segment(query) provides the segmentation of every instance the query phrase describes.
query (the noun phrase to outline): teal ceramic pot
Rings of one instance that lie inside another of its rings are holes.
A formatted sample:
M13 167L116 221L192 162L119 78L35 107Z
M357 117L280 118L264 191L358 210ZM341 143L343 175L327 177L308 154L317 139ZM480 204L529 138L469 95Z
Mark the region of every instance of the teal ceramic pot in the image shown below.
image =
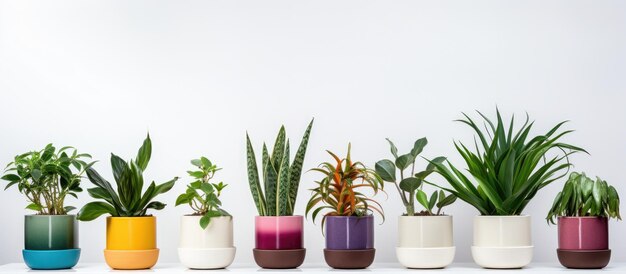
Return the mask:
M51 250L74 249L78 248L78 223L75 215L27 215L25 218L25 232L24 236L25 248L27 250Z
M78 223L75 215L25 215L24 232L24 238L25 248L22 252L26 265L33 269L48 270L73 268L77 263L80 256L80 250L78 247Z

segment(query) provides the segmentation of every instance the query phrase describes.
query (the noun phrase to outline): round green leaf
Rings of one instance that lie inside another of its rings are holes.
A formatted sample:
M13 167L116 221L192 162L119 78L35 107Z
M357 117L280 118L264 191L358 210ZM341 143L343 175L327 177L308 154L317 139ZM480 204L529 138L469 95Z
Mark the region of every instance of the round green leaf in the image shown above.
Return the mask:
M418 179L414 177L410 177L402 180L399 185L402 190L408 192L412 192L419 188L421 184L421 181Z
M391 161L386 159L384 160L378 161L375 165L375 170L378 175L385 181L390 182L395 182L396 180L396 168L395 164Z

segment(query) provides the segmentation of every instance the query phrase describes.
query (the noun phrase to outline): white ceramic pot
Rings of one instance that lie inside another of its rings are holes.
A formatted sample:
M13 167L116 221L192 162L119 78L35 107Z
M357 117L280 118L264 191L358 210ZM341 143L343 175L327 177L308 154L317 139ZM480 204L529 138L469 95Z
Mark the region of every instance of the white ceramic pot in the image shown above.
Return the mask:
M531 221L530 216L476 216L474 219L474 230L472 252L473 260L479 265L486 268L521 268L527 265L532 261L533 253L533 248L531 236Z
M181 263L187 267L193 269L215 269L224 268L230 265L234 259L236 250L233 244L233 224L232 217L228 216L218 217L213 217L206 229L202 229L199 224L200 216L181 216L180 241L178 252Z
M400 216L398 220L398 246L396 249L396 254L398 259L401 264L408 268L442 268L452 263L455 253L455 248L453 244L453 220L452 216Z

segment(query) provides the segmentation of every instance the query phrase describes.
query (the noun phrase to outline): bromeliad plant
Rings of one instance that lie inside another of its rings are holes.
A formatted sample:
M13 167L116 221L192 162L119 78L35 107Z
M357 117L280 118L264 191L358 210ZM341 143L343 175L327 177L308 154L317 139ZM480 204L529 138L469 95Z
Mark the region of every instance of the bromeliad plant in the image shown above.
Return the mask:
M284 126L281 127L273 147L271 156L264 142L263 146L262 159L263 183L264 189L262 189L254 151L248 134L246 134L247 144L247 166L248 178L251 192L259 214L259 216L289 216L293 215L296 198L301 176L302 167L311 130L313 123L313 119L309 124L303 136L302 140L294 158L293 162L289 165L290 159L289 140L286 140L286 132Z
M562 137L572 132L571 130L558 131L567 121L559 123L545 134L532 137L529 135L534 122L529 122L528 114L522 128L514 130L514 115L508 126L503 121L499 111L497 109L497 119L495 123L478 111L484 122L481 126L464 113L466 119L456 120L467 125L473 129L477 137L475 141L475 153L467 148L464 144L455 142L455 147L465 161L472 180L448 161L447 166L442 163L430 162L436 166L435 171L443 176L452 188L443 188L474 207L483 215L520 215L528 203L536 194L539 190L566 175L571 165L567 158L575 152L587 152L581 148L561 142ZM480 129L484 126L485 130Z
M5 190L16 184L19 192L25 195L31 203L25 208L36 211L40 215L65 215L75 208L71 206L65 206L64 203L67 195L77 198L76 193L81 192L80 184L82 176L86 169L90 168L95 162L84 162L92 157L88 154L84 153L78 153L75 148L67 146L57 150L52 144L48 144L43 150L30 152L15 156L13 162L9 163L5 170L5 174L2 179L8 181Z
M113 173L117 186L117 191L113 189L110 183L102 177L97 171L92 168L88 168L86 173L89 179L96 187L88 189L88 193L92 198L103 200L91 202L85 205L79 212L78 219L82 221L90 221L95 219L104 214L109 214L114 217L136 217L147 216L147 209L162 210L166 205L157 201L151 201L158 195L167 192L172 188L178 177L162 184L156 185L154 181L150 184L143 194L142 193L144 182L143 173L146 169L151 157L152 146L149 134L138 152L136 159L127 162L114 154L111 154L111 162Z
M570 175L561 192L558 193L550 210L546 218L549 223L555 224L555 218L559 216L580 217L591 216L598 217L615 218L621 220L619 209L620 199L618 194L615 188L607 184L607 182L597 177L595 181L584 174L573 172Z
M384 222L384 213L381 205L376 201L368 197L360 191L361 188L373 190L374 195L383 190L384 185L383 181L375 171L366 167L362 162L353 162L350 155L352 145L348 144L347 158L341 159L335 154L330 151L326 151L335 159L334 163L325 162L319 165L319 167L310 169L324 174L322 181L316 181L317 187L311 190L313 193L306 206L306 216L318 204L323 203L312 211L312 217L314 222L319 213L326 210L322 223L322 227L327 216L365 216L377 211L382 217Z
M452 195L447 195L442 191L434 191L430 196L430 200L423 189L424 181L430 174L434 172L435 167L434 163L442 163L446 157L435 157L427 166L425 170L415 173L415 163L416 159L428 143L426 137L416 140L410 152L399 156L397 147L390 139L386 139L389 143L391 148L391 152L395 159L395 162L388 159L379 160L375 165L376 172L383 180L394 184L399 194L406 209L405 216L426 215L440 215L443 207L450 205L456 201L456 196ZM415 199L426 209L420 212L415 212ZM405 177L405 172L410 166L410 174ZM399 171L400 177L396 178L397 170ZM435 205L437 208L436 212L433 212Z
M222 170L205 157L199 159L195 159L190 162L200 170L192 171L188 171L188 174L196 180L188 185L185 193L179 195L176 201L176 206L183 204L188 204L193 211L195 216L202 216L199 221L200 226L204 229L210 224L211 218L223 216L232 216L227 212L219 207L223 204L219 198L222 191L227 185L222 182L216 183L209 183L217 171Z

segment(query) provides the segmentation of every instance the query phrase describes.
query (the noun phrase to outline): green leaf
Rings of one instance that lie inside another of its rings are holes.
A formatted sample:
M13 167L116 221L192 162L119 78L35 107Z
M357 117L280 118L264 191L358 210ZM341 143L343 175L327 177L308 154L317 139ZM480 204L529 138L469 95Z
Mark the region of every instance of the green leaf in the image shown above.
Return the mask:
M421 185L421 181L418 179L414 177L409 177L402 180L399 185L400 189L407 192L412 192L419 188Z
M378 175L385 181L390 182L395 182L396 180L396 166L391 160L385 159L377 162L376 162L375 166L375 170Z
M95 219L104 214L109 214L112 216L116 216L117 214L114 208L110 205L106 203L102 202L90 202L83 207L78 214L77 219L81 221L90 221Z
M289 215L289 189L290 185L289 174L289 141L287 141L284 154L280 166L280 171L277 180L277 184L276 188L278 192L277 194L276 209L277 216L284 216Z
M6 174L0 179L12 182L16 182L21 180L20 176L19 176L15 174Z
M205 215L201 217L199 223L202 229L206 229L208 226L210 222L210 217L206 215Z
M205 178L204 177L205 173L202 171L188 171L188 174L193 177L199 179Z
M429 211L431 211L434 207L437 201L438 196L438 192L436 191L434 192L433 192L430 198L428 206Z
M398 157L398 150L394 143L388 138L385 139L389 142L387 143L389 143L391 152L395 159L399 158Z
M158 201L152 201L154 202L150 202L146 207L146 209L150 209L161 210L167 205Z
M202 183L201 185L201 189L205 194L209 194L214 192L216 190L214 190L212 185L208 183Z
M415 157L411 154L406 154L397 158L395 163L397 168L401 170L403 170L410 166L415 160Z
M428 171L434 171L436 167L436 164L442 164L446 159L446 157L440 157L442 156L438 157L437 157L429 161L429 163L426 169Z
M428 197L427 196L425 192L421 190L417 190L416 197L417 201L425 208L428 209L429 205Z
M260 184L257 166L254 151L250 140L248 134L246 134L247 150L247 168L248 180L251 192L257 209L260 216L266 216L265 201L263 193L261 189Z
M187 193L183 193L178 196L175 203L175 206L178 206L182 204L188 204L192 201L193 195L191 195Z
M202 166L202 161L199 159L193 159L192 161L191 159L191 164L199 168L203 167Z
M27 204L26 209L28 209L36 211L40 211L44 208L42 206L34 203L32 203L28 205Z
M423 150L425 146L426 146L428 142L426 137L419 139L416 141L415 141L413 149L412 148L411 153L415 159Z
M136 159L136 163L140 168L142 170L146 170L147 167L151 157L152 147L152 146L149 134L148 134L142 145L139 150Z
M289 171L289 193L288 208L289 206L288 214L291 215L293 214L298 191L300 182L302 169L310 136L311 130L313 125L314 119L312 119L308 125L304 133L300 144L293 160L290 166Z
M276 216L276 209L277 201L276 203L277 196L277 192L276 188L278 175L276 172L275 165L269 155L269 153L265 144L263 144L263 168L266 206L266 214L269 216ZM276 163L277 166L281 163ZM280 159L277 160L280 161Z

